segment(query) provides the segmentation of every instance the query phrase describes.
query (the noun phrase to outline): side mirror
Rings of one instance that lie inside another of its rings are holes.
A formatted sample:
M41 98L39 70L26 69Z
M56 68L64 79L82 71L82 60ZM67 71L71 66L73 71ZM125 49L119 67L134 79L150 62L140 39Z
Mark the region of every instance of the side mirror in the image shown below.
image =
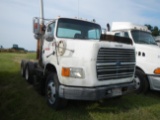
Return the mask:
M42 34L43 34L41 29L42 25L40 23L40 19L35 17L34 19L33 17L33 28L34 38L38 40L42 38Z
M102 28L102 34L106 34L107 32L108 31L104 28Z
M54 37L54 35L53 34L49 32L49 34L48 32L45 36L45 39L48 41L53 41Z
M34 18L33 21L33 33L36 34L41 34L40 27L41 29L39 18Z
M34 38L37 40L41 39L42 37L42 35L38 34L34 34Z

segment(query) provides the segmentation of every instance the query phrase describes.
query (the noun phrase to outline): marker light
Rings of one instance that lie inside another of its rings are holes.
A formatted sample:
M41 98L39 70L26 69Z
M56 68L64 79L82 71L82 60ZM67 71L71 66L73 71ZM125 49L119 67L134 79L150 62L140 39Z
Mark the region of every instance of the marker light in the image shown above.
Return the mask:
M70 75L70 68L62 68L62 76L69 77Z
M160 68L158 68L154 70L155 75L156 74L160 74Z

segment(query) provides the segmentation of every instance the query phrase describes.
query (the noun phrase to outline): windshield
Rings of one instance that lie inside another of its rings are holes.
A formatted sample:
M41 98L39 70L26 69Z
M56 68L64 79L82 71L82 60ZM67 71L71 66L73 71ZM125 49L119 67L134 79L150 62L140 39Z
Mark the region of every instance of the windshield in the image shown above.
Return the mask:
M101 27L97 24L92 23L84 21L77 20L64 18L60 18L58 22L57 33L56 32L57 37L61 38L78 39L96 40L99 40L100 39L101 31Z
M150 33L144 31L134 30L132 31L131 32L132 36L135 42L135 43L144 44L150 44L157 45L154 39Z

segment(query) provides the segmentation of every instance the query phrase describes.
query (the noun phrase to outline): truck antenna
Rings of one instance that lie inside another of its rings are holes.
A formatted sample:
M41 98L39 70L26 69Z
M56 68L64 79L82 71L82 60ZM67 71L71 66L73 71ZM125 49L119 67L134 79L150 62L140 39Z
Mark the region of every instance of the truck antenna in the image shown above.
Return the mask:
M78 19L79 17L79 0L78 1Z

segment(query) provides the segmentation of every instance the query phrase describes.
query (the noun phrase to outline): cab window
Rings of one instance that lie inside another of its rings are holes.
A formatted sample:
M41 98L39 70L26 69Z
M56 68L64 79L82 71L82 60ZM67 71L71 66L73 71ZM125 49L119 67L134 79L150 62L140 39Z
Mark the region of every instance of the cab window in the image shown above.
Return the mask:
M55 23L50 23L52 24L48 25L47 32L49 32L53 34L54 34Z
M85 21L77 20L75 19L61 18L58 21L57 29L57 33L56 34L58 38L62 38L75 39L92 40L98 40L100 39L101 31L101 27L97 24Z
M117 36L129 38L129 36L128 32L121 32L119 33L115 33L115 36Z

